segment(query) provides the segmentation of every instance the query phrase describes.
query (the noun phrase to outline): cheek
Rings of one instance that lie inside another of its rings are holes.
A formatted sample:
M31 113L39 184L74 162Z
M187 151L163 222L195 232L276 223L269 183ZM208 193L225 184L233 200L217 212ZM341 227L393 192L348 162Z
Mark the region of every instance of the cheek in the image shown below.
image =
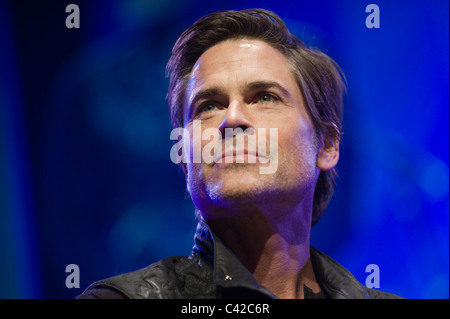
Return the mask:
M189 140L183 144L185 148L189 148L190 162L196 163L200 163L204 161L210 162L211 158L203 159L204 155L211 155L214 149L216 151L215 144L221 144L221 136L217 128L219 124L216 125L208 123L205 124L205 121L195 120L192 125L190 125L188 129L189 133ZM205 146L209 152L203 153ZM220 148L217 149L220 151Z
M317 155L317 149L315 139L315 132L309 122L302 119L298 119L300 120L285 123L288 124L283 126L279 129L279 135L278 139L280 152L285 155L285 159L291 162L293 161L302 166L306 165L310 167L315 166Z
M200 173L201 169L198 164L192 163L190 163L186 165L187 170L186 177L186 181L188 190L192 198L196 198L201 197L200 194L202 193L201 189L203 188L200 186L204 184L203 179Z

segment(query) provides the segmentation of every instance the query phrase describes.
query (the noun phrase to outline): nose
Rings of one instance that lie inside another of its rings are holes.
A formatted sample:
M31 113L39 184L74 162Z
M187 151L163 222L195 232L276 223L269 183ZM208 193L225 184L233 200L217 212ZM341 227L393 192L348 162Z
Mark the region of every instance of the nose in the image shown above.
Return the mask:
M219 127L219 130L223 135L225 128L230 128L234 129L240 127L244 132L248 128L254 128L249 118L248 113L243 102L236 100L233 101L231 101L228 107L223 120Z

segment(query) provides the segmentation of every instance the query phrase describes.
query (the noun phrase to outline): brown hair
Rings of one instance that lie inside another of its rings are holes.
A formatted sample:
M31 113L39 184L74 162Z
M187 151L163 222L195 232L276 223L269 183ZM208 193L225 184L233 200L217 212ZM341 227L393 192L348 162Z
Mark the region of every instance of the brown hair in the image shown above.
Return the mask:
M171 119L173 127L184 127L184 121L183 106L187 84L193 67L200 56L207 50L220 42L230 39L250 38L264 41L285 55L305 100L306 108L314 126L318 142L325 139L340 142L342 134L343 96L345 89L345 78L341 69L330 57L318 50L308 47L299 39L290 33L283 21L275 14L269 11L261 9L248 9L240 11L220 11L204 16L181 34L173 48L171 57L167 65L166 71L170 78L169 90L167 95ZM321 172L318 179L314 195L313 205L312 226L319 220L326 208L332 196L337 175L336 168Z

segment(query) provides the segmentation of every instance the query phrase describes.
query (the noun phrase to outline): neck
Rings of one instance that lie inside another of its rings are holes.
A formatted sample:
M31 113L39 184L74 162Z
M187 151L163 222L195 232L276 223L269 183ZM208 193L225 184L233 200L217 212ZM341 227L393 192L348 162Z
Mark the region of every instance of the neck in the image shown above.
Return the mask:
M303 285L307 286L315 292L321 291L316 281L310 258L310 214L305 214L303 209L278 210L265 211L261 210L248 210L240 214L231 214L232 217L210 220L206 222L218 236L227 243L246 268L251 272L259 283L267 288L280 298L303 298Z

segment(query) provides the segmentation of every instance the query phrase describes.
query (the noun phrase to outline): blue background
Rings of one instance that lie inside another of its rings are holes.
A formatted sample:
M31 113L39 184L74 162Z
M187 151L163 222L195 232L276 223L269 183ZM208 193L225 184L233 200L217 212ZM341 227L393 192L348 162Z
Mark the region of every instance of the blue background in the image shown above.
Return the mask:
M183 173L169 158L171 129L165 96L168 84L164 71L172 46L182 31L203 15L217 10L261 7L275 11L284 19L291 30L308 44L322 49L340 64L347 76L349 93L345 99L344 136L338 168L340 176L332 202L322 219L312 230L312 244L344 265L363 283L368 275L365 271L367 264L378 264L380 271L380 289L409 298L449 298L449 134L449 1L234 1L147 1L143 0L49 1L1 1L0 9L0 298L75 298L93 281L141 268L168 255L189 255L196 223L192 203L186 195ZM81 13L81 29L67 29L65 8L70 3L78 3ZM380 29L367 29L365 6L374 2L380 7ZM67 264L77 264L80 269L81 288L68 289L65 285Z

